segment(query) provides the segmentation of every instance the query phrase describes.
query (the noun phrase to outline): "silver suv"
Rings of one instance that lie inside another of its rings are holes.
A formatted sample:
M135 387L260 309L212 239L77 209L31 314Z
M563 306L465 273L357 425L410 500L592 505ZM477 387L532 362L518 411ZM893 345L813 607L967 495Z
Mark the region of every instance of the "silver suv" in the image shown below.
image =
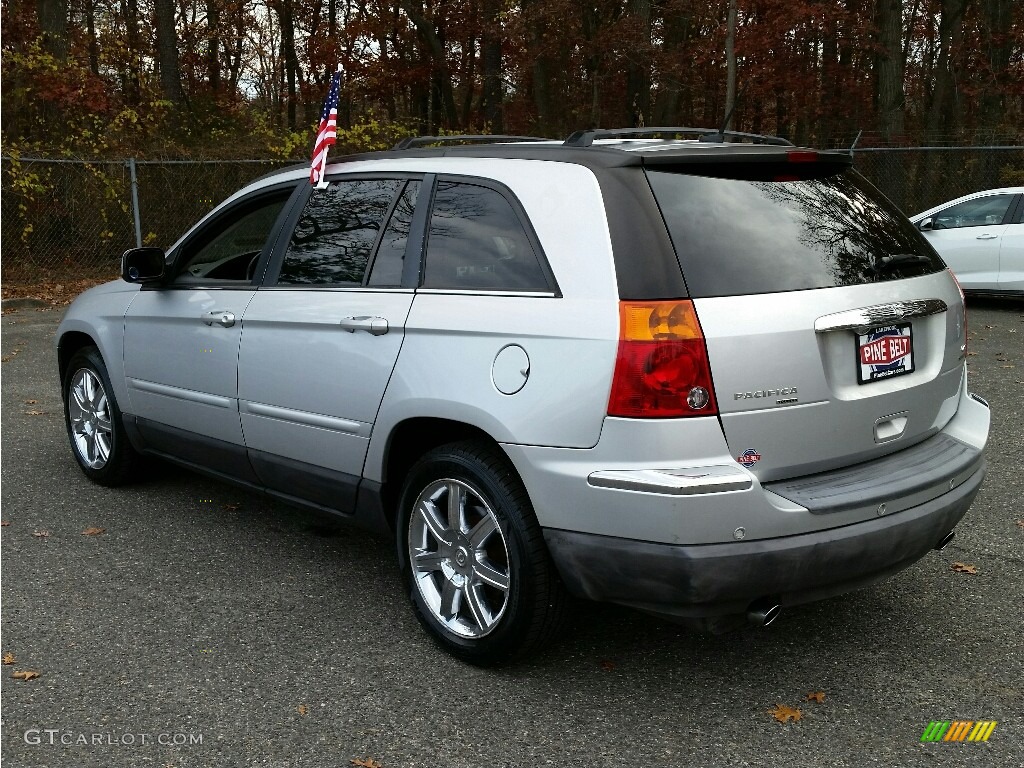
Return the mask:
M766 625L786 606L840 594L895 573L948 541L982 484L990 409L966 388L964 300L953 277L917 230L853 169L847 153L798 149L777 138L674 129L577 132L569 140L423 146L407 141L392 151L347 157L328 167L326 186L312 188L305 169L284 170L253 182L222 203L168 250L134 249L123 256L123 280L91 289L71 306L58 331L59 366L73 454L88 478L109 486L136 479L139 455L158 456L292 503L325 511L393 537L414 610L425 629L451 653L474 664L496 663L534 650L555 632L568 595L613 602L716 630L745 617Z

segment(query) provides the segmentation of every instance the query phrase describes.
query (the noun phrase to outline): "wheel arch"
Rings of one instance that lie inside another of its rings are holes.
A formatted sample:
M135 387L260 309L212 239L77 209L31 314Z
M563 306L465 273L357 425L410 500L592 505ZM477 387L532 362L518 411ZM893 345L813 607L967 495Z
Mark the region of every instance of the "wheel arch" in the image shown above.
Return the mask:
M60 380L63 385L68 366L73 356L80 350L86 347L92 346L99 349L99 343L90 334L75 330L71 330L62 334L58 341L57 350L59 374ZM103 357L102 350L100 356Z
M412 417L404 420L395 425L388 436L384 449L381 492L386 516L393 530L396 525L399 498L403 478L418 459L431 450L445 444L473 440L487 444L504 456L511 471L522 481L511 460L498 441L484 430L468 423L440 417Z

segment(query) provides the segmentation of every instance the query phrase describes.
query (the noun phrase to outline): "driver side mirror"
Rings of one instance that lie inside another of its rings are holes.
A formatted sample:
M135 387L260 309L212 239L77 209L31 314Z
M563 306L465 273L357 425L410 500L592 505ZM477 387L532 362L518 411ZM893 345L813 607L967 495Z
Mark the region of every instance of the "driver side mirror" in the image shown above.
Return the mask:
M152 247L131 248L122 255L121 278L127 282L144 284L162 281L165 275L165 263L166 255L163 249Z
M928 217L918 222L918 229L921 231L930 231L933 229L934 221L932 217Z

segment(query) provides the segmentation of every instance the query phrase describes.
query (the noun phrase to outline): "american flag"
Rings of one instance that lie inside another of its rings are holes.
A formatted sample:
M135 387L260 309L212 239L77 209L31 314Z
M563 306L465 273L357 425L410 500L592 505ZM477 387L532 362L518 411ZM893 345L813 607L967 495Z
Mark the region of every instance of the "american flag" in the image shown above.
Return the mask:
M341 78L341 71L333 73L330 89L322 110L321 117L313 151L310 178L311 183L316 184L321 180L326 164L329 146L336 143L336 136L337 116Z

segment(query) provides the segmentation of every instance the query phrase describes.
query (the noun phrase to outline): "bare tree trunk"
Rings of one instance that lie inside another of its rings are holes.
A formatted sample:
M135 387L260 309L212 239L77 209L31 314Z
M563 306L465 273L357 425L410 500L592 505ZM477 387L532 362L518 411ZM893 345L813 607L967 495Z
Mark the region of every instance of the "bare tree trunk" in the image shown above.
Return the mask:
M96 33L95 20L95 0L87 0L86 9L86 17L89 61L90 71L95 75L99 76L99 56L98 41Z
M737 0L729 0L726 43L727 79L724 126L725 130L731 130L734 122L733 115L736 103L736 65L735 46L737 15Z
M651 0L630 0L630 15L634 17L642 35L639 46L631 53L627 70L626 93L626 124L635 127L642 127L651 120L651 14L652 9Z
M157 58L159 63L161 87L166 98L172 102L179 111L184 107L184 97L178 63L178 55L176 44L174 0L155 0Z
M211 91L215 94L219 92L221 84L220 43L221 45L220 30L220 9L218 5L219 0L206 0L207 42L207 49L206 53L208 76Z
M138 0L122 0L122 12L126 28L127 68L123 75L123 86L126 103L131 106L137 106L141 100L141 74L140 69L141 55L138 22Z
M481 49L483 84L481 106L484 120L490 125L490 130L495 133L503 133L503 120L502 55L501 0L483 0L482 8L483 16L483 31L481 43Z
M69 24L67 0L37 0L37 12L44 50L61 63L66 62L68 55L68 32Z
M901 43L903 0L879 0L877 10L878 43L875 56L876 92L878 115L878 127L884 139L888 142L903 134L905 108L903 47Z

